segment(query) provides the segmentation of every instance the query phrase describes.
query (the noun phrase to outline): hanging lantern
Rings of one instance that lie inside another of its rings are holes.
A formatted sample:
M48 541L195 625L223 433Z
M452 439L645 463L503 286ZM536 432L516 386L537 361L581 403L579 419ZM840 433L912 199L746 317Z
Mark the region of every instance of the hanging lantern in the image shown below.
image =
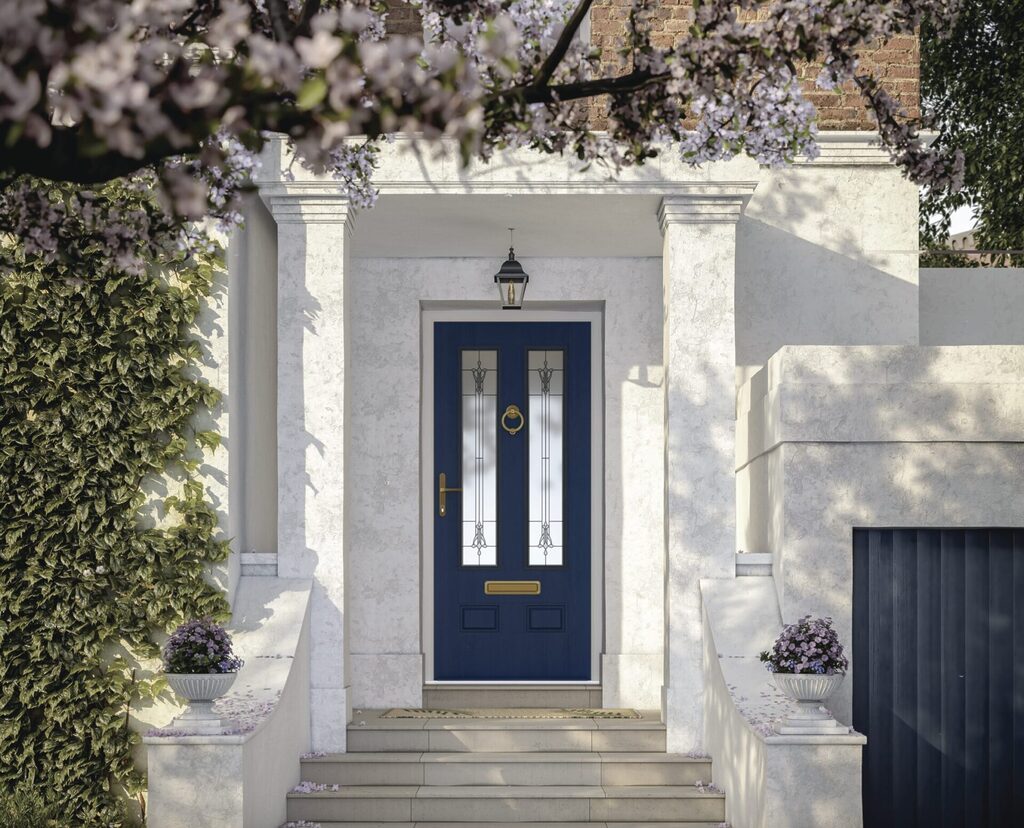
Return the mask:
M522 265L515 259L514 248L510 243L508 259L502 263L500 270L494 277L494 282L498 285L503 309L521 309L529 276L524 272Z

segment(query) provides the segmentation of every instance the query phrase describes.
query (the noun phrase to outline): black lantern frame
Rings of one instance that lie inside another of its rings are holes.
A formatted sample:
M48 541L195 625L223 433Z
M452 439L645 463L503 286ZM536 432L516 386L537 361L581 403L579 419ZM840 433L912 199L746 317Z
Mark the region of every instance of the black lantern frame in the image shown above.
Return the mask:
M515 257L514 248L510 246L508 259L502 263L501 268L493 278L498 287L503 309L508 310L520 310L522 306L529 277Z

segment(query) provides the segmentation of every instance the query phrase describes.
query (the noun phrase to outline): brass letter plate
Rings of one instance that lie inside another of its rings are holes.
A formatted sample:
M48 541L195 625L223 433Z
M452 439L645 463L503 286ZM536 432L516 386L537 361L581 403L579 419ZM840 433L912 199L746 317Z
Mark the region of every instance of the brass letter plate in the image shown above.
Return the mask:
M485 595L537 595L541 594L541 585L540 581L485 581L484 588Z

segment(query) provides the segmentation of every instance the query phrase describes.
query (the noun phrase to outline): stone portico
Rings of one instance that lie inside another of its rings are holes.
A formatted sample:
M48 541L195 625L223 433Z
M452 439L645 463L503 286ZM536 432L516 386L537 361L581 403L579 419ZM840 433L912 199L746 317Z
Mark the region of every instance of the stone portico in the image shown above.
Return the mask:
M296 792L288 801L288 818L406 822L459 822L461 792L429 790L431 773L451 787L485 785L448 753L477 752L508 785L601 788L537 793L547 806L523 804L504 821L663 822L680 801L712 797L693 811L692 820L729 819L735 826L860 825L862 736L772 736L767 709L747 702L773 690L755 656L798 611L835 616L847 641L853 597L845 536L858 521L922 522L932 501L904 511L838 509L841 489L828 489L844 462L865 490L877 485L879 443L892 443L911 464L925 439L956 445L961 469L983 462L985 428L965 439L948 409L932 411L944 424L911 433L892 416L858 431L856 387L890 376L873 412L900 400L901 411L962 381L968 355L956 348L921 348L916 244L917 194L862 133L825 133L820 160L773 171L742 159L692 170L669 155L613 178L562 159L515 153L466 171L454 159L419 156L398 140L380 158L378 206L355 214L336 183L295 172L280 142L268 151L245 227L230 243L232 449L242 456L227 475L240 570L231 587L249 666L283 655L292 669L240 676L240 688L277 687L248 732L210 737L148 738L155 828L188 824L168 812L169 784L201 753L209 757L213 788L234 790L246 819L214 806L220 825L272 826L285 820L286 793L301 775L329 789ZM510 312L522 321L587 321L593 333L594 407L591 677L577 685L440 683L434 679L434 324L507 320ZM426 724L382 718L377 710L434 707L588 707L640 710L639 722ZM492 276L504 256L509 226L530 279L523 311L499 311ZM1002 478L984 484L1000 495L948 514L959 524L1012 525L1024 506ZM989 390L1007 395L992 414L998 455L1017 469L1017 380ZM1021 349L982 347L970 365L1021 364ZM393 775L361 777L345 754L372 753ZM633 802L646 777L669 805L645 811ZM686 754L725 791L701 793ZM849 686L835 709L844 725L852 723ZM540 751L574 754L546 772L538 746ZM835 419L835 429L815 430L815 415ZM391 785L387 794L353 792L367 785ZM833 821L816 818L818 801L827 802ZM534 794L491 792L495 801ZM446 798L452 809L417 802ZM390 751L419 757L380 759Z

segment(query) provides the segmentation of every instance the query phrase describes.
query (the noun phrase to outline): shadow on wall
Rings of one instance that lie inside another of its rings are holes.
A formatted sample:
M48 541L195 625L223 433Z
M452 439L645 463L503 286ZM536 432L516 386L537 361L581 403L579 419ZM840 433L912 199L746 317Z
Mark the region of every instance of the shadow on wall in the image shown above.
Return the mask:
M232 405L230 409L230 424L235 451L230 455L232 530L235 551L241 553L277 553L277 227L272 216L257 193L252 193L245 199L245 224L232 236L230 254L231 285L230 324L232 344L230 359ZM259 574L273 574L273 570L263 569Z
M918 339L918 286L868 263L863 252L856 248L852 239L838 247L850 250L850 255L808 241L759 220L744 216L737 227L736 302L737 306L736 365L754 372L784 345L915 344ZM774 251L786 251L782 257Z
M626 656L618 666L619 675L601 675L607 706L637 706L642 698L644 706L659 708L663 677L663 651L664 511L664 451L661 438L663 432L664 376L660 363L660 336L658 354L648 354L649 364L615 365L605 358L606 388L618 387L618 411L613 411L606 398L604 446L606 454L604 500L604 654L620 654ZM642 663L629 661L629 655L648 656ZM617 669L615 664L605 661L607 670ZM661 589L661 594L651 595L652 588Z
M332 381L310 385L310 377L336 377L344 350L339 334L345 335L341 320L327 316L319 298L309 289L308 282L319 275L316 268L302 265L316 258L307 256L308 234L321 232L317 225L285 225L291 264L279 268L277 297L278 347L277 431L279 472L277 501L279 546L278 573L283 578L313 578L310 612L310 682L314 748L343 749L345 736L345 611L342 580L344 571L344 520L342 474L343 450L331 438L345 409L337 391L343 386ZM333 310L345 307L336 294L321 290Z
M785 416L808 441L784 444L784 523L781 549L774 549L785 623L805 614L833 616L843 644L852 645L852 603L853 597L852 530L856 527L938 527L1016 525L1024 524L1024 499L1018 483L1024 475L1024 448L1021 444L1020 413L1008 410L1005 396L978 392L978 381L1020 382L1013 375L1016 362L978 351L974 362L968 349L896 348L881 352L868 348L800 360L798 381L804 385L787 400ZM834 708L843 721L850 722L853 674L858 667L853 663Z

